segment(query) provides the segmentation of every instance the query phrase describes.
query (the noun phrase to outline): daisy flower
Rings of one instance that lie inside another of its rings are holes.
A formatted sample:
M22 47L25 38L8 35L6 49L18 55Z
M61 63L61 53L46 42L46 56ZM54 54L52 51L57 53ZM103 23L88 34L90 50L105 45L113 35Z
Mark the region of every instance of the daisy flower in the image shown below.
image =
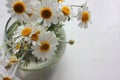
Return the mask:
M13 47L12 50L13 54L14 54L18 53L21 47L21 42L16 42L18 43L13 43L11 47Z
M29 14L29 20L26 22L31 23L32 23L37 21L38 17L36 14L37 14L36 10L36 6L41 4L39 4L40 2L40 0L33 0L31 1L32 3L32 9L31 7L32 11L32 14Z
M5 52L4 54L3 50L0 50L0 55L1 53L0 60L0 65L7 66L7 65L9 62L9 61L5 56Z
M64 0L52 0L53 2L60 3L64 2Z
M0 57L0 65L7 66L9 64L9 60L5 57L4 59L4 57Z
M40 42L38 42L39 40L39 36L43 30L44 31L48 29L44 27L39 25L35 25L37 26L33 28L33 31L30 36L30 40L31 40L33 45L35 45Z
M40 33L42 33L40 32L45 30L48 29L36 23L32 23L34 24L28 24L18 27L18 28L14 33L13 39L15 40L14 48L16 49L14 49L16 53L17 52L18 52L21 46L21 42L23 41L27 41L28 43L32 42L34 45L38 42L39 36Z
M19 43L24 40L25 41L29 41L29 39L30 41L29 36L32 32L32 27L27 25L21 25L23 26L19 26L16 31L15 31L13 36L12 37L15 41L16 44L15 45L18 43Z
M4 66L6 69L10 69L15 62L16 64L19 60L18 61L17 57L13 56L12 55L9 59L6 57L4 52L2 52L2 56L0 56L0 66Z
M11 71L6 70L2 65L0 68L0 80L22 80L14 75L10 75L11 73Z
M61 3L65 1L66 0L58 0L59 3Z
M16 18L20 20L25 21L29 19L29 15L32 14L32 8L31 10L32 5L31 4L31 0L7 0L7 4L6 5L8 8L8 13L12 14L11 15L11 17Z
M19 52L19 51L21 47L21 43L23 42L16 40L18 36L19 37L20 36L14 33L14 36L13 37L9 39L11 43L8 44L9 47L11 47L7 50L12 52L11 55L14 55ZM16 36L15 37L15 35L16 35Z
M71 19L74 15L71 7L67 5L66 5L63 3L61 3L60 6L60 13L61 11L60 17L60 21L65 22L67 20Z
M14 42L18 43L22 41L22 40L29 41L30 40L30 36L34 30L33 29L37 28L33 25L31 24L27 24L25 25L19 26L15 32L14 31L13 39L15 39L17 40ZM16 38L17 38L18 39L16 39Z
M58 22L58 12L59 8L58 10L59 6L58 8L58 3L57 3L50 1L46 0L42 0L40 4L38 5L36 5L37 10L37 14L35 15L38 15L39 18L38 20L39 22L43 22L43 26L45 26L50 27L52 23L55 24L59 23ZM40 14L38 14L38 13L39 13Z
M48 59L52 58L52 56L56 53L54 52L58 49L57 48L56 46L58 45L58 43L57 39L54 33L50 32L48 32L42 31L39 37L39 44L38 44L34 46L32 46L33 52L32 53L36 58L37 56L38 61L40 58L42 61Z
M78 21L79 21L81 22L77 25L80 26L82 29L82 27L87 28L88 26L88 22L92 20L90 20L91 14L90 16L90 11L88 11L88 8L86 4L85 5L84 3L83 8L80 8L78 9L78 13L77 17Z

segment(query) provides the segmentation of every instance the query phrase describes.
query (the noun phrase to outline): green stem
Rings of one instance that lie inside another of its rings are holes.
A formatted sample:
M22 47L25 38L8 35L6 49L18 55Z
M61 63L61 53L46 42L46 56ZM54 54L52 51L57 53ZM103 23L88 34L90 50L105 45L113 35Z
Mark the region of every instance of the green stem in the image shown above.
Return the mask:
M9 51L13 49L14 48L9 48L9 49L5 51L5 53L4 58L6 56L7 52L11 52Z
M10 51L12 48L13 50L13 47L8 49L4 52L6 53Z
M68 6L75 7L81 7L82 8L84 6L76 5L70 5Z
M1 47L0 45L0 49L5 46L7 45L5 44L8 44L12 42L13 41L7 41L9 42L5 42Z
M66 42L63 40L58 39L58 41L62 42L63 43L68 43L70 42Z
M17 64L14 69L13 73L11 74L14 75L15 74L19 65L21 61L24 57L26 53L22 53L24 54L20 57L22 58L19 58L19 60Z

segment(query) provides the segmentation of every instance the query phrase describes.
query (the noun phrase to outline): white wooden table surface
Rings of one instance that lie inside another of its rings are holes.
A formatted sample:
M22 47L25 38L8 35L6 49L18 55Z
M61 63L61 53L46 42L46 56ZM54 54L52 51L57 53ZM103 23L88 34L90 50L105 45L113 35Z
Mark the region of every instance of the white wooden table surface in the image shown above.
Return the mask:
M28 75L23 74L23 76L26 76L25 80L26 80L32 77L35 80L120 80L120 0L88 0L92 16L92 24L90 24L88 29L85 30L78 27L77 26L78 23L75 18L74 21L67 23L64 29L65 29L67 37L68 40L72 38L73 39L76 41L74 45L73 46L67 45L67 47L65 53L63 57L57 66L54 70L47 72L49 73L42 74L41 73L35 76L30 74ZM6 11L5 2L7 1L3 0L0 0L0 42L2 42L4 33L4 29L6 22L6 21L9 17L9 16ZM81 4L82 0L66 0L67 3L72 4ZM41 74L42 76L43 78L40 77Z

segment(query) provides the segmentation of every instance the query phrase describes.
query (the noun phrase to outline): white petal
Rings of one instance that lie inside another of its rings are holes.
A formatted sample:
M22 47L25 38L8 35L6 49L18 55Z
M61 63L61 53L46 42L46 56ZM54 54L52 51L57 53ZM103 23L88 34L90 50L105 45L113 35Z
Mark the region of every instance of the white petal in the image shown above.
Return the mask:
M24 15L23 19L24 17L26 21L27 19L28 21L29 17L26 13L22 14Z
M34 12L29 8L27 8L26 11L27 13L32 14Z
M14 11L12 9L8 9L8 13L12 13Z
M51 26L51 21L50 20L46 20L48 28L49 27Z
M78 14L81 14L82 12L82 8L79 8L78 10Z
M88 23L85 23L84 25L84 29L88 28Z
M32 22L36 22L39 16L34 14L30 17L29 21ZM41 20L43 19L39 20L39 22L43 21Z
M11 13L11 17L14 18L16 17L16 14L15 13Z
M29 4L31 1L32 0L22 0L25 4Z
M77 16L77 20L81 20L82 18L82 16L78 14Z
M47 21L45 19L43 22L44 27L45 26L47 26Z
M13 80L21 80L21 79L17 77Z
M11 8L13 7L11 5L7 3L6 6L6 7Z
M55 17L52 18L52 23L55 24L59 23L58 22L58 19Z
M84 22L81 22L77 25L80 26L82 29L83 23Z
M14 1L12 0L7 0L8 4L12 5Z
M0 58L3 54L3 52L0 48Z
M67 20L67 16L64 16L62 19L63 23L64 22Z
M22 39L22 37L18 38L17 38L15 42L16 43L20 42Z

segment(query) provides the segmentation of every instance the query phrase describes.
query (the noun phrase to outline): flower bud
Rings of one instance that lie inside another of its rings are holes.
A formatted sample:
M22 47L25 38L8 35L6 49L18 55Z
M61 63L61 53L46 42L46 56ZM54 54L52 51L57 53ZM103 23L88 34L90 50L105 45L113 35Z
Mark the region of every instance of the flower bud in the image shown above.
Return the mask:
M72 45L76 42L75 41L71 39L71 41L70 39L68 43Z

